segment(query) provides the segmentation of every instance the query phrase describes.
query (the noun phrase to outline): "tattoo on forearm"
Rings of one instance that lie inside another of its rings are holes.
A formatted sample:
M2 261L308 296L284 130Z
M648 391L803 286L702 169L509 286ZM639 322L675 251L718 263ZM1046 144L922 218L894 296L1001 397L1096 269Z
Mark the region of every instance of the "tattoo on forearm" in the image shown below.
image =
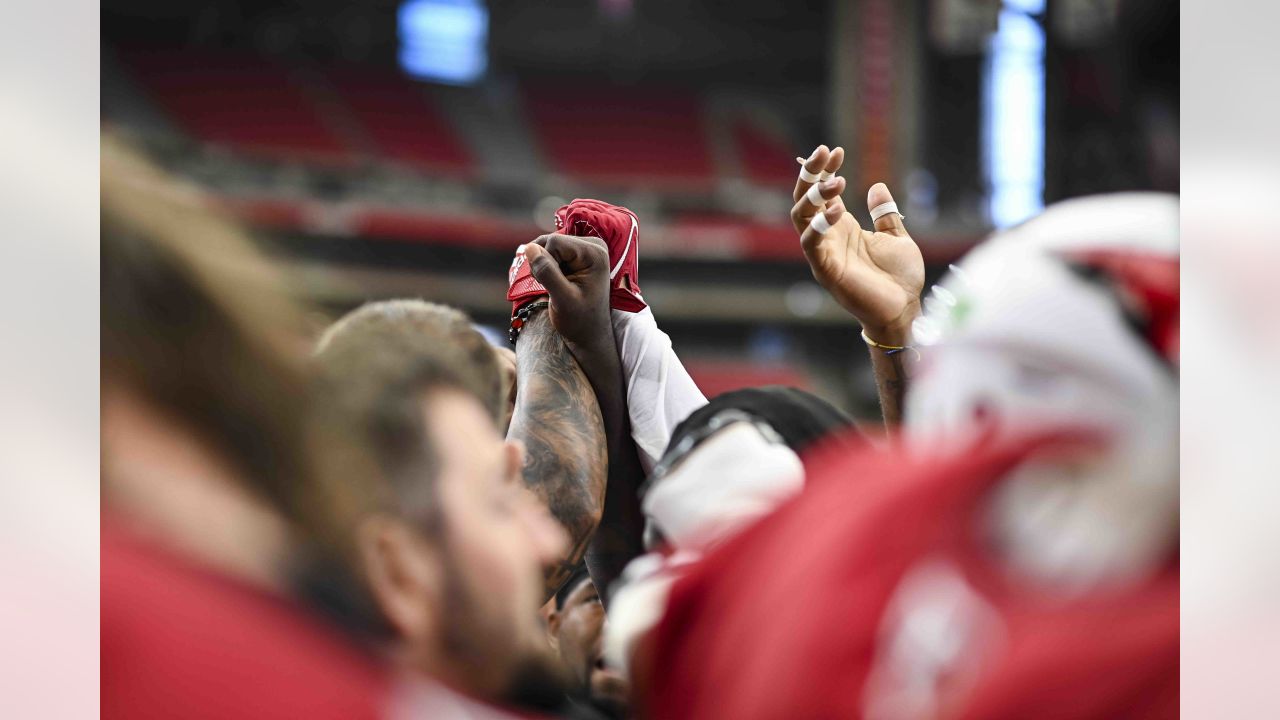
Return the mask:
M523 441L526 447L526 461L523 475L525 483L545 504L551 514L570 536L570 549L557 565L549 569L545 577L547 596L553 594L581 561L601 516L606 479L607 459L602 419L591 385L544 312L534 315L522 330L517 347L518 394L508 436Z
M875 348L871 348L872 367L876 383L885 425L892 428L901 422L905 403L905 396L909 381L907 366L907 352L897 352L891 355Z

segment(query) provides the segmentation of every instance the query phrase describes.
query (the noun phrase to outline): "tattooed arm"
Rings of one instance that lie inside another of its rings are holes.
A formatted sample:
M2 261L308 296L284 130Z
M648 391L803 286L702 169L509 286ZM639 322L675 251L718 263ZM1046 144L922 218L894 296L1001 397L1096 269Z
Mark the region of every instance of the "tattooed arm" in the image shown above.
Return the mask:
M608 474L602 519L586 556L589 572L607 608L611 585L629 561L643 552L643 517L638 492L645 476L632 435L626 401L624 375L616 347L609 312L608 252L603 242L597 238L552 234L538 238L525 247L532 273L546 288L551 298L549 316L591 383L602 415L608 458Z
M507 437L521 440L527 449L523 480L570 536L570 549L557 565L546 569L546 599L554 594L582 560L602 515L607 465L603 425L593 389L559 334L553 329L547 312L536 312L523 327L516 348L518 394Z

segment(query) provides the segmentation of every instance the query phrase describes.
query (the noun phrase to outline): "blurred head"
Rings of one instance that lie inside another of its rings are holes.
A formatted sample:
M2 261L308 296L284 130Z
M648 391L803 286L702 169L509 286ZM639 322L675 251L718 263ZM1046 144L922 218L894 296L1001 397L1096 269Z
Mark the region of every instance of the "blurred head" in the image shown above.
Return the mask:
M963 442L964 436L987 431L1014 432L1038 426L1083 425L1108 429L1134 427L1145 413L1165 413L1176 398L1178 263L1178 203L1175 196L1152 193L1133 193L1072 200L1055 205L1040 216L987 241L966 256L925 299L925 313L915 324L916 341L931 348L911 386L907 412L907 431L928 441L944 436Z
M457 349L442 341L411 341L413 325L395 323L396 313L361 310L341 330L328 334L316 356L319 372L316 419L332 433L353 433L369 451L330 469L358 485L372 485L373 501L359 525L357 538L367 582L400 654L408 664L483 698L504 699L533 685L556 688L556 667L537 616L543 590L541 566L557 557L566 538L541 508L532 501L519 480L523 458L520 446L506 443L495 426L495 402L482 403L481 395L496 399L496 385L474 363L459 361Z
M404 351L429 353L468 371L466 375L467 388L492 415L501 428L510 416L506 353L514 355L504 348L494 348L473 325L466 313L450 306L416 299L396 299L368 303L348 313L326 329L317 343L316 352L322 354L329 345L367 343L367 347L385 348L393 344Z
M306 386L301 345L302 313L284 292L287 286L238 230L209 211L201 193L168 177L112 137L103 136L101 158L101 306L103 505L136 529L160 541L238 575L269 584L281 585L285 562L298 536L318 544L339 534L341 501L320 490L312 465L317 456L304 431Z
M490 346L497 360L501 381L502 411L499 421L499 428L505 432L509 427L514 411L517 394L517 362L515 352L509 347Z
M910 439L924 451L946 446L958 449L996 438L1067 429L1098 438L1103 447L1093 458L1024 469L1021 482L1009 483L996 513L1009 519L1002 529L1021 564L1035 572L1055 573L1069 566L1084 584L1103 574L1123 575L1153 562L1176 536L1178 457L1178 201L1174 195L1135 193L1072 200L1053 206L1037 218L1001 234L974 250L935 288L914 328L917 343L929 346L908 393L905 429Z
M799 455L817 442L853 427L849 417L816 396L793 388L763 387L724 393L690 415L675 430L665 453L653 470L645 490L643 505L647 519L646 542L651 548L664 543L680 549L704 550L769 512L804 486L804 468Z
M602 647L605 613L599 594L584 566L568 580L555 597L555 610L548 619L548 630L562 660L576 682L595 703L618 714L626 708L628 688L626 681L617 672L605 668Z

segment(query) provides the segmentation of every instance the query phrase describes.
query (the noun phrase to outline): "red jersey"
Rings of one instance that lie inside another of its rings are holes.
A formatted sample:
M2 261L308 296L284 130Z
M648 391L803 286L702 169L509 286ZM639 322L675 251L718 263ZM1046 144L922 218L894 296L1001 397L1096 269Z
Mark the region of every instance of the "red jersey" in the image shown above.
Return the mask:
M1034 448L1025 444L926 463L868 450L812 462L803 494L721 547L674 584L662 622L638 646L634 668L646 715L657 718L990 718L1176 717L1178 712L1179 602L1176 554L1156 576L1121 589L1069 598L1016 580L995 558L981 533L989 491Z
M102 718L210 720L228 718L326 718L355 720L383 715L390 683L381 669L300 607L145 544L118 529L104 516L101 551L101 712Z

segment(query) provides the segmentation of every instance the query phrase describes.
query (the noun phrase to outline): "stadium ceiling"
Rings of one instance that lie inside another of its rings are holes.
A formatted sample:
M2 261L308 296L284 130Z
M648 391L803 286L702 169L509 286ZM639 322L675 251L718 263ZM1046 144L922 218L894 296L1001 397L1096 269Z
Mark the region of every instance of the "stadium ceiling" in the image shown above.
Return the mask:
M561 0L551 3L516 0L487 0L491 18L489 51L494 68L524 73L593 74L654 79L792 84L814 82L823 72L832 2L785 0L704 0L700 2L661 2L641 0ZM366 62L393 62L397 40L395 25L396 0L345 1L327 0L222 0L205 3L174 3L167 0L105 0L102 5L102 33L106 43L178 46L193 45Z

